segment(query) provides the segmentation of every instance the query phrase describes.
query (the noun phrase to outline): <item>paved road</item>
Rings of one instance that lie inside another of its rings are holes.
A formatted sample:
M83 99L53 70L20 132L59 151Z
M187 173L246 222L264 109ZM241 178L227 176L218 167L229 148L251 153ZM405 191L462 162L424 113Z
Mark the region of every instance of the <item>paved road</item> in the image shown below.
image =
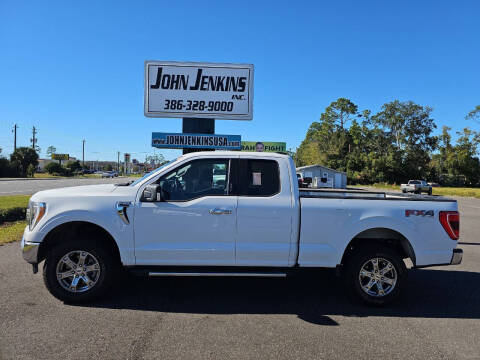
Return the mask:
M21 258L18 243L0 247L0 359L196 359L411 359L480 359L480 219L480 200L464 199L459 201L462 214L462 235L460 247L466 251L462 265L410 271L407 292L399 303L384 309L368 308L348 303L336 278L328 271L317 277L289 279L208 279L186 278L159 279L123 278L106 299L89 305L68 305L54 299L44 288L40 274L33 275Z
M134 178L115 178L111 179L107 178L104 179L100 178L73 178L71 179L49 179L27 180L0 180L0 196L5 195L25 194L29 195L42 190L74 186L97 184L120 183L136 179Z

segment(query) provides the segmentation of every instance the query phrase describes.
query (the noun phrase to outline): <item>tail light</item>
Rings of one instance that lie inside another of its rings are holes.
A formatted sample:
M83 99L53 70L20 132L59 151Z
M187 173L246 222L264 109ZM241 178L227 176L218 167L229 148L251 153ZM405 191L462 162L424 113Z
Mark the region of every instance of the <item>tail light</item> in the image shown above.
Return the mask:
M459 211L439 211L439 218L440 222L447 233L452 240L458 240L459 236L460 216Z

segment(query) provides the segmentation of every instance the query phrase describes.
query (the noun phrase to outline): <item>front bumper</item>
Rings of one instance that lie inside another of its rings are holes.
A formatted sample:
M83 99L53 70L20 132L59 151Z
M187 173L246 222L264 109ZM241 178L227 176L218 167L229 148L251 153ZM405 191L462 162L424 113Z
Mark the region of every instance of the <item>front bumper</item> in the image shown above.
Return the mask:
M31 264L38 264L38 255L40 244L41 243L37 243L29 242L25 241L25 238L22 238L21 245L22 253L24 260Z

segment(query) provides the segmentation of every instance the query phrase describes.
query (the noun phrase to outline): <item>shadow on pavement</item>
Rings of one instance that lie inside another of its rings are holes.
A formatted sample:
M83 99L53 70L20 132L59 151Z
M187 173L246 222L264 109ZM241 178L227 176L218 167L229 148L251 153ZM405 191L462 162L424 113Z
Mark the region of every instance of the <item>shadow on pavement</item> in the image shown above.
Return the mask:
M368 307L350 302L344 294L340 280L330 271L324 270L317 275L298 276L285 279L263 278L145 278L130 276L125 281L114 286L108 297L93 303L73 306L82 306L104 308L178 313L213 314L294 314L305 321L320 325L339 325L329 315L338 315L357 317L379 316L390 317L443 318L457 318L480 319L480 274L471 272L438 270L410 270L407 286L401 299L387 308Z

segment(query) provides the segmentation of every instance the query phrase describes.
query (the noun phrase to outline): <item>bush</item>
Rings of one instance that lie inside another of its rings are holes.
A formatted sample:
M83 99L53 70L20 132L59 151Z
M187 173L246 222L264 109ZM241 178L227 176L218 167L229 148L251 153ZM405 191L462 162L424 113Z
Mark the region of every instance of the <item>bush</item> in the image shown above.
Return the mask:
M45 170L50 174L55 175L63 174L64 170L64 169L59 163L55 162L51 162L45 166Z
M2 224L5 222L11 222L15 221L24 220L26 217L26 208L19 207L15 207L15 208L4 209L0 209L0 224Z
M83 168L78 160L76 161L71 161L65 166L73 173L78 172Z
M31 177L35 177L34 176L36 169L34 165L33 164L29 164L27 168L27 176Z
M18 177L19 173L15 165L7 159L5 158L0 158L0 177Z

